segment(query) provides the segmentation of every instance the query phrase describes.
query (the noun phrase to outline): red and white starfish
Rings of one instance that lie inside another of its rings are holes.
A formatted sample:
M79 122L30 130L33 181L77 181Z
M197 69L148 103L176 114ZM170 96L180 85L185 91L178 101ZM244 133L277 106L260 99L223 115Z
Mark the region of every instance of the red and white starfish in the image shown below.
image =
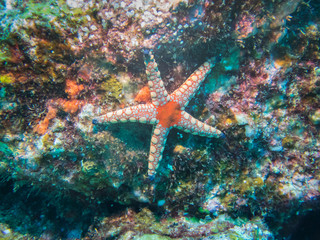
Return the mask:
M149 177L153 177L161 159L169 131L173 127L195 135L210 137L219 137L224 136L222 132L196 119L186 112L184 110L188 103L198 89L202 81L204 80L211 70L213 64L212 60L207 61L198 68L182 85L171 94L168 94L165 88L152 53L150 53L150 57L146 62L146 72L152 101L150 103L137 105L108 113L93 120L93 124L102 123L133 122L148 123L154 125L150 148L148 167L148 173Z

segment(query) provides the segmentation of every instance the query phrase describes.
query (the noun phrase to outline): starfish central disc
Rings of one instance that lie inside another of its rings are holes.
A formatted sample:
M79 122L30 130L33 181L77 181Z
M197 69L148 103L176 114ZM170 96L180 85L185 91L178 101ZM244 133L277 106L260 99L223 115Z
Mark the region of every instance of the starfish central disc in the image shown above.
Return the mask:
M175 102L171 101L170 101L164 105L157 108L158 113L156 118L159 120L159 124L161 124L164 128L168 128L176 124L180 121L181 117L181 108L179 104Z

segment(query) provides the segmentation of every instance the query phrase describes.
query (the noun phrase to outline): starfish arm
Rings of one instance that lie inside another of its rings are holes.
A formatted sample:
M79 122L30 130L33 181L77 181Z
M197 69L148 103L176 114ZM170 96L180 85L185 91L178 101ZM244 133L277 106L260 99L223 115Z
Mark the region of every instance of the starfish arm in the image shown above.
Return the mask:
M214 66L213 61L214 60L209 60L201 65L183 84L170 95L171 99L179 104L182 108L186 106L199 88L201 83L206 77L210 72L212 67Z
M153 130L153 134L151 140L149 157L148 162L148 175L153 177L155 173L160 161L162 158L162 153L164 149L168 134L170 129L168 128L163 128L161 124L157 124L154 128Z
M224 136L222 132L217 129L210 126L196 119L186 112L182 111L180 120L174 127L184 131L185 132L197 135L209 137L216 137L214 138L222 137Z
M148 84L150 91L152 102L155 106L161 106L167 103L170 99L170 98L165 88L159 72L158 69L157 64L155 61L153 54L150 51L149 55L150 55L146 60L145 62L146 66L146 72L148 80Z
M94 123L103 123L130 122L134 122L147 123L154 124L158 122L156 118L157 112L153 104L140 104L140 105L129 107L115 111L111 112L109 112L106 114L98 117L93 120Z

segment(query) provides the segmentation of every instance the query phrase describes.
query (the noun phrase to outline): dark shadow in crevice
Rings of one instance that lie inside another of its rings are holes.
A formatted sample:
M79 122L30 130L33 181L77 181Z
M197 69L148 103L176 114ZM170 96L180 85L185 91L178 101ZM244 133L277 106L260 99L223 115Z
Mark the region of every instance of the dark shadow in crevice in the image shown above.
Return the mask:
M78 193L74 192L63 193L58 190L54 191L49 191L46 189L41 189L26 183L18 188L16 184L6 176L0 176L4 181L0 182L0 222L7 225L15 232L22 234L29 234L34 237L40 237L43 233L51 235L55 239L76 239L84 236L90 227L95 223L95 219L99 219L121 213L129 207L137 212L142 208L147 206L147 204L133 201L130 206L121 204L108 200L96 200L88 198Z

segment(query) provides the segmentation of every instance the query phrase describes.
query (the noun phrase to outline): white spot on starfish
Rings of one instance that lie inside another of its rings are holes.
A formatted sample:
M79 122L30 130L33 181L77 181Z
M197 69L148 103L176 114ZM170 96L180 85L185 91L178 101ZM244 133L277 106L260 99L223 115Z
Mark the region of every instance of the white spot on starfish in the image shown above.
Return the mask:
M154 134L156 135L160 135L161 131L159 129L155 129Z
M158 141L156 137L152 137L151 141L152 141L153 144L157 144Z
M126 114L128 115L132 114L132 112L128 107L125 111Z
M153 146L150 147L150 152L153 153L157 152L156 151L156 148Z
M140 123L146 123L147 119L145 117L141 117L139 120Z

